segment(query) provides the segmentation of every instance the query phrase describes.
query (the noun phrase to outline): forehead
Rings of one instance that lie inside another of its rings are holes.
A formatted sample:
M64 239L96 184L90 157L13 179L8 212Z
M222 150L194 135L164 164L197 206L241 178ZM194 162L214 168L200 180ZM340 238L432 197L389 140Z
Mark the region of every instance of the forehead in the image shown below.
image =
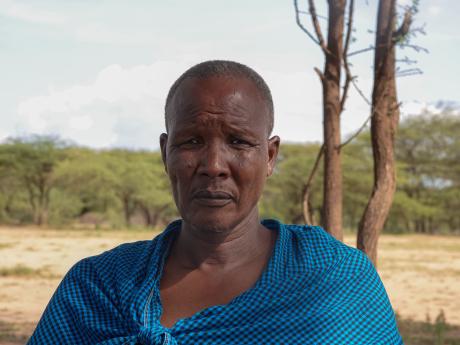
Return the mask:
M167 110L167 124L170 129L179 123L193 125L197 120L200 114L204 114L213 115L216 120L237 124L255 125L269 127L269 110L260 92L253 82L243 77L214 76L207 78L189 78L184 80L176 91Z

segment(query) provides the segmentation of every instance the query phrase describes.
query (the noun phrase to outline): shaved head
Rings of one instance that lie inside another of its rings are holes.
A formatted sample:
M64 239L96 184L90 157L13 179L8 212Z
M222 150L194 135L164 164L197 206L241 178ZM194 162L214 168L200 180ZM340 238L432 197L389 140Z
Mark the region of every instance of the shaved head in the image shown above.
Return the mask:
M172 85L168 93L165 106L165 117L166 129L168 132L170 113L170 106L177 92L184 80L189 79L208 79L214 77L225 77L235 79L245 79L251 82L257 90L267 109L267 119L268 133L271 134L274 123L274 108L271 93L269 87L260 75L248 66L233 61L219 60L212 60L208 61L205 61L190 68L179 77Z

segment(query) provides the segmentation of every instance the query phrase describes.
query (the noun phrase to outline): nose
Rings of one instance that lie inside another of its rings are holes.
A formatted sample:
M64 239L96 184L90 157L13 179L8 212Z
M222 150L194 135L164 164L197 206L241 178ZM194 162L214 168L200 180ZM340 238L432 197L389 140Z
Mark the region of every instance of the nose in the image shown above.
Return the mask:
M229 153L222 144L216 143L210 143L204 148L206 149L202 152L202 156L200 160L200 164L198 168L198 172L200 175L207 176L212 178L221 177L228 177L230 173L229 165L229 161L228 157Z

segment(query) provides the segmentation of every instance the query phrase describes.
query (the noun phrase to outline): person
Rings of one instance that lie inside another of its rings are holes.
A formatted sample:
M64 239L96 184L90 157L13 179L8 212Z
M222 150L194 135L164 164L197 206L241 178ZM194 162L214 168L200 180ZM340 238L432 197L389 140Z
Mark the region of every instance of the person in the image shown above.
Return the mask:
M160 136L162 159L171 183L174 199L182 219L173 222L159 235L152 240L125 244L97 256L83 259L68 272L52 298L28 344L375 344L403 344L396 325L394 313L376 270L364 254L339 242L319 227L304 225L287 225L275 220L260 220L257 206L267 178L273 173L280 143L279 136L272 136L274 110L270 90L262 78L248 67L234 61L205 61L187 70L171 87L165 105L166 132Z

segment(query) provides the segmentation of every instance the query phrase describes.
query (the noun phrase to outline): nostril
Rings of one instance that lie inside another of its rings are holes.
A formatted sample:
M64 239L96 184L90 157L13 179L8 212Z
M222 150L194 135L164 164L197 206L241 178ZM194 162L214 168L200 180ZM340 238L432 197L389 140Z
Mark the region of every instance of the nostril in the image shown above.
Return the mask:
M202 157L199 168L199 173L212 177L223 177L227 176L229 172L228 161L224 152L221 152L221 150L208 150Z

